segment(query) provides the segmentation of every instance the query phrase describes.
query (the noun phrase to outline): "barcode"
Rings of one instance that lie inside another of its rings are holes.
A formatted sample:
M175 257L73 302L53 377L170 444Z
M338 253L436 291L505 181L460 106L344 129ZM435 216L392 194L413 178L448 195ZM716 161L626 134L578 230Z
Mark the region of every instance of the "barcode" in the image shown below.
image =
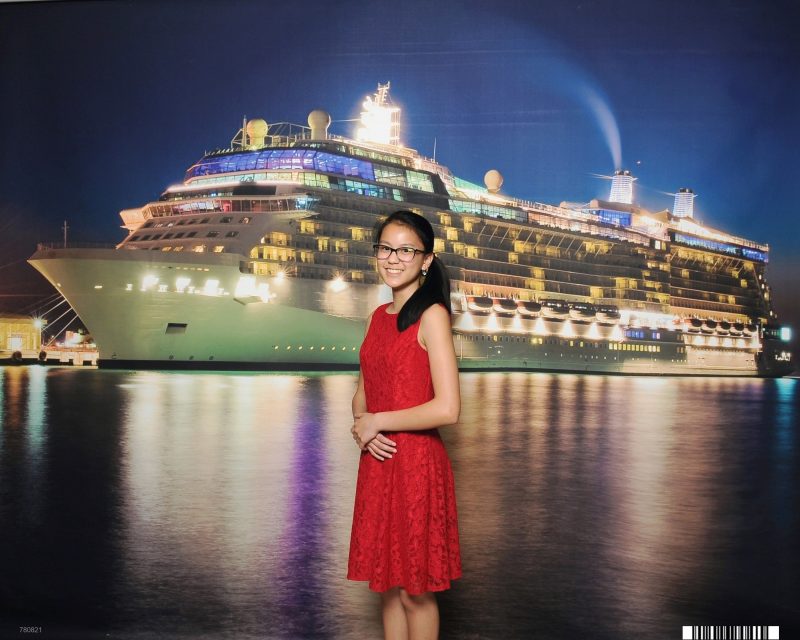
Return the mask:
M779 639L779 626L725 626L703 625L701 626L682 626L682 640L772 640Z

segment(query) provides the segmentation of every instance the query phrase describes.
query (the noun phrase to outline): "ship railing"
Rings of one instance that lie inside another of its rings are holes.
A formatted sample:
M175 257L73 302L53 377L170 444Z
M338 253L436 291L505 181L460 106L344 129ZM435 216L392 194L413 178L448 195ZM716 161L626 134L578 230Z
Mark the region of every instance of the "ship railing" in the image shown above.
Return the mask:
M68 242L59 241L55 242L43 242L37 243L37 250L64 249L62 248L73 249L115 249L118 244L110 243L86 242Z

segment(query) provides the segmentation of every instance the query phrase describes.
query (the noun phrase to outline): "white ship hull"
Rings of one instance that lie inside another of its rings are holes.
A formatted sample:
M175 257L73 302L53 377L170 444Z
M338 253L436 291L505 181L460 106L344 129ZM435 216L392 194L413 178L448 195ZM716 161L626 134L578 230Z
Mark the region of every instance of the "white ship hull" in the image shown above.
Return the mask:
M233 254L177 254L89 249L41 249L30 261L66 298L92 334L100 352L100 366L115 367L274 369L356 369L367 313L390 298L388 287L349 283L338 289L329 281L296 278L254 277L240 271L241 256ZM680 331L660 330L658 340L625 341L620 325L567 321L538 317L508 317L467 313L465 309L454 309L454 342L461 369L514 369L632 374L758 376L759 340L729 339L698 348ZM242 278L249 279L250 290L242 292Z

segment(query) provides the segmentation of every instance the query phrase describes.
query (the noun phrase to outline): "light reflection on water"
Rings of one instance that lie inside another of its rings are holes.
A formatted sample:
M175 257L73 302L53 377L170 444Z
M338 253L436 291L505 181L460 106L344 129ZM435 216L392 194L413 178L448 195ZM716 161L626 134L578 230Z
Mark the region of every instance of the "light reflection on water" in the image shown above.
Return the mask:
M0 629L40 624L55 637L380 638L377 598L362 584L344 580L358 452L349 435L354 374L248 374L127 372L21 367L0 369ZM648 378L512 373L462 374L463 411L460 425L443 430L456 476L465 577L440 598L444 638L677 638L683 624L799 624L800 526L796 506L800 501L797 431L800 418L800 386L796 380Z

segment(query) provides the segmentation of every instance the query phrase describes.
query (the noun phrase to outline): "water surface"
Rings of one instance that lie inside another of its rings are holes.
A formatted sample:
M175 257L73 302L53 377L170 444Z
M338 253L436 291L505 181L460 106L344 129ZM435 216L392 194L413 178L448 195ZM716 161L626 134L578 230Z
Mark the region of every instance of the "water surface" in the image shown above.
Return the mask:
M0 367L0 637L20 637L19 626L40 626L44 638L380 638L377 598L362 584L344 580L358 452L349 434L354 374L260 374L108 371L76 368ZM651 378L515 373L462 373L463 412L460 424L443 430L456 476L464 575L440 600L443 638L680 638L682 624L781 624L782 639L800 628L800 527L799 380Z

